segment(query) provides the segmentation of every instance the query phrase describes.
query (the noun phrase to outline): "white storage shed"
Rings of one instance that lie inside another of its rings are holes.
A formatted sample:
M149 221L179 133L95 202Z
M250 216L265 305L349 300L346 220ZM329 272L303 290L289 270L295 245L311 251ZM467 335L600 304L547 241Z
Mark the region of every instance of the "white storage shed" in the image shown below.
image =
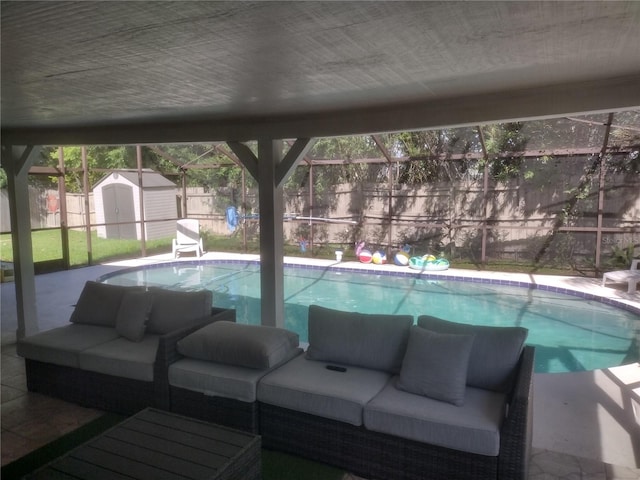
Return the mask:
M100 180L93 188L96 217L98 237L103 238L132 239L141 239L141 224L136 222L141 222L140 195L140 186L137 170L119 170L111 173ZM177 190L175 184L155 171L148 169L142 169L142 187L145 227L145 238L149 240L175 237L177 214Z

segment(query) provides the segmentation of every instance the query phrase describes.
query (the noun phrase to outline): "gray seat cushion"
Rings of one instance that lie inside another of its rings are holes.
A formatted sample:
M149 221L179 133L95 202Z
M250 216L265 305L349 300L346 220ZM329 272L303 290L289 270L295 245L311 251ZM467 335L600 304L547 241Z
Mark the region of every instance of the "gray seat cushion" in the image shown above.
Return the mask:
M505 394L471 387L467 387L464 406L458 406L402 391L396 388L396 377L370 402L364 407L364 424L367 429L417 441L471 453L490 456L498 456L500 443L499 431L505 408Z
M159 336L147 334L140 342L132 342L123 337L102 344L79 353L79 365L81 369L120 377L149 382L154 381L154 364L159 343Z
M79 367L78 354L87 349L117 339L119 336L115 328L77 323L67 325L20 339L17 344L17 353L22 357L38 361L77 368Z
M208 396L213 396L233 399L245 402L255 402L257 398L257 388L259 380L272 369L258 369L232 365L228 365L190 358L184 358L170 365L168 374L170 385L176 387L201 393ZM299 355L303 350L296 349L289 352L291 356Z
M347 372L337 372L326 369L327 363L308 360L305 355L300 355L262 378L258 386L258 400L261 402L352 424L357 426L362 425L362 416L363 408L375 395L379 393L392 376L384 372L347 365Z
M319 361L332 362L374 369L397 374L400 370L408 340L410 327L413 323L413 317L409 315L364 314L330 309L311 304L308 316L308 330L309 346L307 352L308 358Z
M490 390L503 392L507 391L515 373L515 369L519 360L528 332L527 328L517 327L499 327L474 325L452 322L435 317L421 315L418 319L418 326L438 333L468 335L475 335L469 358L469 366L467 374L467 385Z

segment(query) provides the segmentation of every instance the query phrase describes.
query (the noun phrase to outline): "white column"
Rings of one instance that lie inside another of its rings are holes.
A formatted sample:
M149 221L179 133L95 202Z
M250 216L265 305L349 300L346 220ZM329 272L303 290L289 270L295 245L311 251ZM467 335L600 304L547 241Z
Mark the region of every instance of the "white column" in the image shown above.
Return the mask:
M264 139L258 140L258 156L256 157L247 146L239 142L228 142L229 146L250 174L259 182L260 224L261 276L261 325L284 327L284 299L283 224L284 206L283 185L290 174L314 143L313 139L304 138L296 140L284 157L282 140Z
M16 334L18 339L37 333L39 329L36 302L35 279L32 248L28 183L28 172L35 156L39 149L31 147L2 146L2 164L7 174L14 264L17 317L18 327Z
M277 185L276 170L282 159L283 141L266 139L258 141L258 166L259 188L261 272L261 324L271 326L284 327L284 300L283 227L284 202L282 185Z

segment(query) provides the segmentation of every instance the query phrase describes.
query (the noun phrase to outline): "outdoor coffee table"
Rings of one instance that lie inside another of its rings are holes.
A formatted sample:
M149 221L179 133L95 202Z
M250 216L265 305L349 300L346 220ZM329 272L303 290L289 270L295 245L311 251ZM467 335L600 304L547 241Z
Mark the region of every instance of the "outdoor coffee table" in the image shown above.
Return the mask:
M107 479L114 480L123 479L166 480L181 479L261 479L261 438L255 435L155 409L145 409L38 470L28 477L34 479L68 478L94 480Z

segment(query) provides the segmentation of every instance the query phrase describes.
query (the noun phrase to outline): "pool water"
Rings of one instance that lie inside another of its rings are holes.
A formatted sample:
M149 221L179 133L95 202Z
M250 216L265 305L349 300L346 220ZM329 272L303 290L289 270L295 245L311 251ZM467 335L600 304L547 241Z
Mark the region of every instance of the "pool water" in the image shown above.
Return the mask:
M497 326L521 326L530 330L526 343L536 347L536 373L571 372L606 368L636 361L640 358L637 341L640 337L640 317L635 313L611 307L597 301L538 289L448 280L430 280L417 276L396 276L342 271L330 268L303 268L285 267L284 287L285 297L285 327L298 333L302 342L307 342L307 307L311 304L348 311L391 314L430 315L457 322ZM251 262L203 263L186 263L136 268L105 275L102 280L110 284L160 286L176 289L211 289L215 306L235 309L238 323L260 324L260 281L259 264Z

